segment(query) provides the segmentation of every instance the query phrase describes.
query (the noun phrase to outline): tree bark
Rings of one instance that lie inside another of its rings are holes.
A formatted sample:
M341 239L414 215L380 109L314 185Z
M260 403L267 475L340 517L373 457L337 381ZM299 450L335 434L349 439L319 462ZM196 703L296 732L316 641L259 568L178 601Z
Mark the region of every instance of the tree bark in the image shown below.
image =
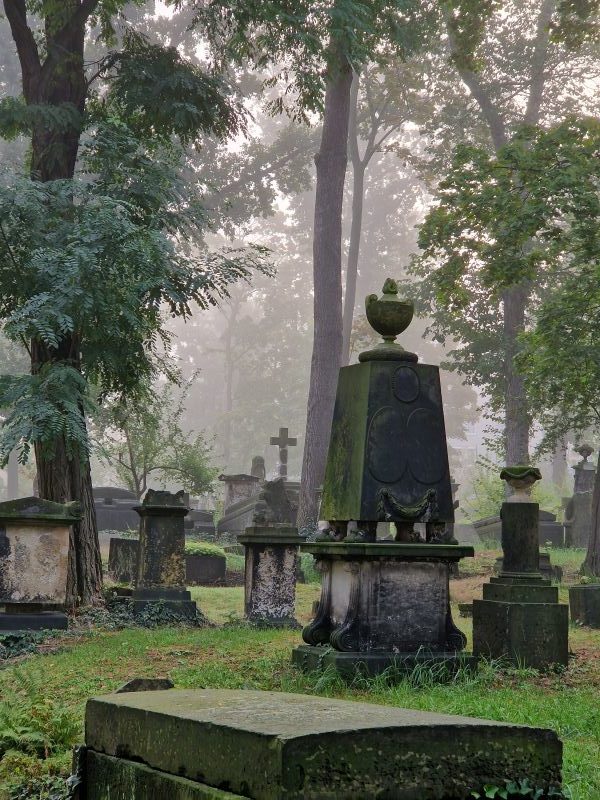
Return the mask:
M74 175L87 91L84 67L84 42L86 21L98 4L98 0L65 0L45 13L46 56L42 64L34 37L27 25L25 0L4 0L4 7L16 45L21 66L24 96L28 105L44 105L64 108L66 104L79 116L79 121L74 116L72 125L55 127L41 116L34 125L31 148L31 178L43 182L62 179L72 179ZM39 445L35 446L38 485L40 497L60 503L77 500L82 504L82 520L71 531L67 596L68 606L100 600L102 585L101 560L93 498L90 465L87 455L69 457L65 441L60 439L54 443L54 451L50 454ZM37 340L31 342L31 368L34 375L47 363L63 361L80 370L79 344L76 338L66 336L57 350L47 348Z
M322 134L319 152L316 156L316 186L313 251L314 299L314 333L307 415L307 422L298 516L298 527L312 526L317 522L318 512L316 492L323 482L338 376L342 355L342 289L341 250L343 194L347 162L347 150L352 70L346 59L341 56L339 66L335 71L330 69L327 80Z
M518 336L525 328L525 310L528 299L528 291L526 286L522 284L507 288L503 294L504 312L503 316L505 363L504 362L505 378L505 456L507 465L529 464L529 438L531 422L523 377L517 370L515 364L515 357L519 349Z
M590 537L586 557L580 571L584 574L595 577L600 578L600 454L599 452L595 476L592 500L592 513Z
M359 76L355 73L351 89L348 142L353 171L352 207L351 226L346 272L343 313L342 365L348 365L350 357L350 344L354 312L356 301L356 288L362 228L364 196L364 181L367 162L361 159L358 146L357 111L359 84Z

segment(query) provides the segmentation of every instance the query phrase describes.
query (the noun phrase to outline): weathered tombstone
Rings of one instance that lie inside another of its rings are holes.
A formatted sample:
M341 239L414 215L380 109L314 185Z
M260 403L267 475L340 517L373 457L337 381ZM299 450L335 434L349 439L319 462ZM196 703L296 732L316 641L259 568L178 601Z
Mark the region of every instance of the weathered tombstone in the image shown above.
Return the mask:
M246 528L258 524L282 524L295 525L297 513L297 492L294 486L280 477L272 481L266 481L261 485L256 493L228 507L226 513L219 522L218 529L220 535L227 533L234 536L243 535Z
M233 475L221 474L218 479L226 484L223 513L226 514L230 506L247 499L260 492L260 480L257 475L237 474Z
M21 630L54 628L67 629L67 618L64 612L66 597L70 527L80 519L79 503L60 504L32 497L0 503L0 607L4 608L0 616L0 630Z
M447 542L446 525L454 520L453 504L438 367L416 363L418 359L393 341L410 323L414 308L398 299L395 281L385 282L383 299L370 295L366 302L368 320L385 341L359 356L359 364L340 369L334 415L323 490L321 516L330 526L315 541L301 545L301 551L313 554L323 578L318 614L303 631L304 644L294 649L293 663L310 670L330 666L347 675L360 669L373 674L394 667L404 670L423 662L444 664L450 671L468 660L461 655L467 639L452 621L449 598L449 576L451 565L474 553L473 548ZM395 541L375 541L378 522L394 523L396 533ZM414 528L417 522L425 525L425 542Z
M134 507L140 502L135 494L128 489L117 487L93 487L93 494L97 523L99 531L120 531L137 530L139 523L139 519Z
M278 446L279 450L279 458L278 469L279 477L284 480L287 480L288 470L287 466L288 462L288 446L297 446L297 439L293 437L289 437L288 427L280 427L278 436L270 438L270 444Z
M551 512L539 509L538 514L538 542L540 546L563 547L565 543L564 538L564 528L562 524L557 521L557 516ZM486 543L500 543L502 532L502 524L500 515L486 518L474 522L473 527L481 542Z
M502 524L503 569L498 577L493 577L483 588L483 598L473 601L473 655L491 658L506 658L520 665L543 669L555 664L568 666L568 607L558 603L558 589L542 577L539 568L538 506L528 495L534 482L542 477L538 469L525 466L517 466L503 469L499 476L513 486L514 492L502 505L501 514Z
M140 528L139 550L137 584L133 593L134 611L140 612L150 604L160 601L170 609L183 617L195 618L197 609L186 586L185 559L185 542L184 519L189 510L184 502L184 492L180 491L176 495L166 491L148 490L141 505L136 508L141 519Z
M593 628L600 628L600 584L582 584L569 587L569 601L571 620L576 623Z
M187 585L220 585L224 584L226 576L226 557L219 555L207 555L199 553L185 553L185 558L186 580Z
M257 525L247 528L244 535L238 537L238 541L245 546L245 616L248 621L261 625L280 627L298 626L295 616L296 581L299 564L299 547L303 539L299 536L296 528L286 525Z
M109 546L108 571L109 577L116 582L130 584L134 583L137 577L138 570L139 538L111 536Z
M573 496L567 502L564 515L565 539L566 545L572 547L587 548L591 532L592 514L592 499L595 474L595 466L587 460L593 451L591 446L584 444L576 450L582 457L581 461L573 467L575 475Z
M238 798L261 800L344 800L380 797L401 800L465 800L485 791L484 786L504 786L505 781L527 779L530 785L541 791L559 790L561 782L562 746L554 731L491 721L297 694L235 690L170 690L114 694L89 700L86 709L86 740L82 768L83 788L87 800L131 798L138 800L232 800Z

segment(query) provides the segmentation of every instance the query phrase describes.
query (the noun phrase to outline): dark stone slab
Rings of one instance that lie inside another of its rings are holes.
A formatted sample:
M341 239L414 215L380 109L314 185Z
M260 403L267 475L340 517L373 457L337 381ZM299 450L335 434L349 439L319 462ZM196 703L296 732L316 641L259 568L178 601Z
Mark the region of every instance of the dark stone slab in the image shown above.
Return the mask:
M569 588L569 603L572 621L594 628L600 628L600 584L583 585L573 586Z
M109 575L114 581L122 583L134 583L137 577L138 570L139 542L138 538L129 538L112 536L110 540L109 547L108 570Z
M114 695L89 700L86 709L86 741L91 759L101 754L143 763L152 770L225 790L258 800L344 800L379 797L400 800L464 800L485 784L502 785L505 780L527 778L534 786L560 785L562 748L555 732L502 723L302 695L251 691L205 690L173 690ZM88 775L103 787L105 794L88 795L88 800L122 796L109 794L124 776L107 771ZM124 797L149 798L142 786L137 792Z
M568 606L555 603L517 602L513 600L506 602L475 599L473 603L473 651L476 656L490 658L507 658L522 666L544 669L552 665L568 666Z
M97 753L89 750L85 756L86 786L87 784L86 800L149 800L239 800L244 796L224 791L174 775L167 774L138 763Z
M65 613L53 611L44 611L36 613L0 613L0 631L41 630L47 629L66 630L68 627L68 619Z
M226 573L226 557L216 555L212 556L186 553L185 557L186 575L186 581L188 585L216 585L221 584L225 581Z
M130 680L125 684L115 691L117 694L144 691L149 691L168 690L174 688L173 682L167 678L135 678Z

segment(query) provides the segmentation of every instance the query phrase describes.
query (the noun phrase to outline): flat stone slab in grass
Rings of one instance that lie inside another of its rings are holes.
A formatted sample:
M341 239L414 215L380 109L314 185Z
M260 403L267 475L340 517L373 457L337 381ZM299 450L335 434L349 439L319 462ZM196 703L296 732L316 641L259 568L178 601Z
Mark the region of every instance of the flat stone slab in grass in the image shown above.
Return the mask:
M463 717L444 715L295 694L252 691L212 690L170 690L109 695L88 700L86 711L86 741L89 764L99 754L118 757L129 762L142 762L153 770L257 800L337 800L374 797L401 800L461 800L486 784L502 785L505 780L527 778L533 786L560 785L562 744L553 731Z

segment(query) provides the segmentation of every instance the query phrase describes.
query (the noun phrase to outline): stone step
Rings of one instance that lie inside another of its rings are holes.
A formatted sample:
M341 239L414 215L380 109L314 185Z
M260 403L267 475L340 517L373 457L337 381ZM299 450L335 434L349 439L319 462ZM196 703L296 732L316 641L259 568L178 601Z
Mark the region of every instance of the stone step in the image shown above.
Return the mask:
M535 786L560 785L562 745L553 731L484 720L293 694L253 691L215 690L171 690L117 694L91 699L86 707L86 738L89 779L97 774L98 755L123 758L159 772L165 782L183 779L256 800L313 800L385 797L400 800L465 800L486 784L503 785L503 781L526 778ZM119 769L105 770L101 789L88 784L88 800L119 796ZM194 798L206 795L173 793L145 794L141 789L129 798Z

